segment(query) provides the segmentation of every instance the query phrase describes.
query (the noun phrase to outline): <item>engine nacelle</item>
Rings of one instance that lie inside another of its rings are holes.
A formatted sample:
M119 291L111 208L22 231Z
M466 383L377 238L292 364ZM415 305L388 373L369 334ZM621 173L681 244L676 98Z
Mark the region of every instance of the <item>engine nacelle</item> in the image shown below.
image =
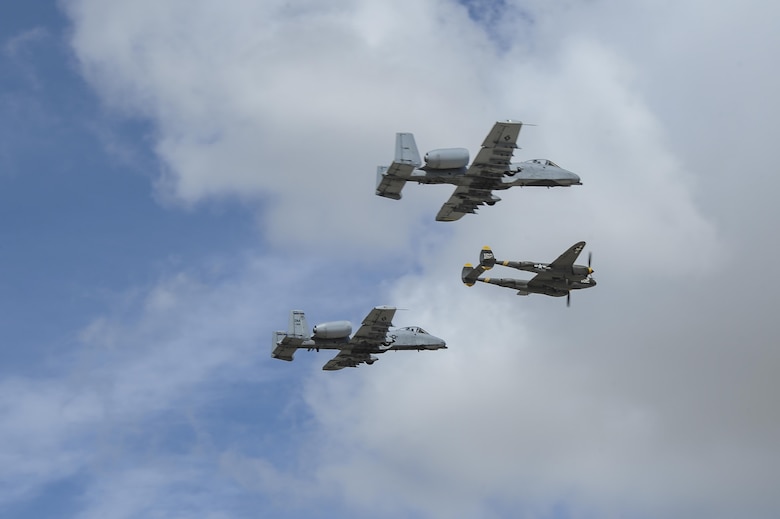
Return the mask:
M469 153L467 149L463 148L448 148L446 149L438 149L430 151L424 157L426 163L426 167L433 169L457 169L465 167L469 161Z
M316 325L313 329L313 338L318 339L339 339L348 337L352 331L352 324L348 321L336 321L334 322L329 322Z

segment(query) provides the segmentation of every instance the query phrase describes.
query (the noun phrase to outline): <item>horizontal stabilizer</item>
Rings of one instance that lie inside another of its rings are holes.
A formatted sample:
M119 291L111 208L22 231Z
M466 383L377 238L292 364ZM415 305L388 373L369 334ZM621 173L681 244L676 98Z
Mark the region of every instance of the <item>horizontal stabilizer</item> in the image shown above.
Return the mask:
M277 331L272 334L272 344L273 348L271 356L276 359L288 361L292 361L295 352L302 343L304 339L288 336L285 332Z
M404 178L396 174L389 173L390 168L398 173L399 168L395 162L388 168L380 165L377 169L377 181L376 194L388 198L396 200L400 200L402 196L401 192L406 182ZM407 168L413 168L402 164L400 169Z

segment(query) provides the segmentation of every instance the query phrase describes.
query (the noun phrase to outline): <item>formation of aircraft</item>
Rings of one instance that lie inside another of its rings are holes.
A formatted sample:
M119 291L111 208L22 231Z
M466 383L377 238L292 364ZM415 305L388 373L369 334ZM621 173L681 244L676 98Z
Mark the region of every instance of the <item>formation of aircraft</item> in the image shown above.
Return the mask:
M510 261L496 260L493 251L488 247L483 247L477 267L473 267L470 263L466 263L462 269L461 278L464 284L471 287L477 282L487 283L517 290L517 295L527 295L535 293L556 297L566 296L568 307L570 303L570 294L571 290L590 288L596 285L591 266L591 254L589 253L587 266L574 264L586 244L583 240L572 246L551 263L538 263L526 261ZM479 277L485 272L491 269L496 264L537 274L529 280L506 278Z
M536 159L518 163L511 162L522 123L514 121L498 121L492 128L473 161L469 166L469 151L463 148L434 149L426 154L422 164L413 133L396 133L395 160L388 166L378 166L376 195L398 200L407 181L423 184L452 184L457 188L437 213L436 221L455 221L467 214L474 214L481 205L493 205L501 199L492 193L515 186L567 187L581 184L579 176L546 159ZM273 332L271 357L291 362L297 349L317 350L324 349L339 350L321 369L329 371L358 366L363 363L371 365L378 359L375 355L390 350L435 350L447 348L445 341L416 326L393 328L392 321L397 308L377 305L369 312L354 335L350 321L338 321L319 324L310 331L303 311L295 310L290 311L288 330ZM586 244L582 241L575 244L551 263L537 263L526 261L498 261L489 247L484 247L480 254L479 264L475 267L468 263L462 268L461 279L468 287L480 282L515 289L520 296L535 293L558 297L566 296L567 306L570 305L571 291L596 286L589 253L587 266L574 264ZM529 280L502 278L480 277L497 264L537 274Z
M304 312L297 310L291 310L287 332L279 331L274 332L272 357L281 360L292 361L295 351L300 348L310 350L330 349L339 350L338 354L326 363L322 369L329 371L338 370L348 367L356 367L362 363L370 365L379 359L372 354L380 354L390 350L429 350L446 349L445 341L416 326L393 328L391 322L396 311L395 307L379 306L372 309L362 322L360 328L352 335L352 324L348 321L336 321L316 325L310 335Z
M422 184L451 184L457 186L450 198L441 208L436 217L436 221L455 221L467 214L474 214L480 205L493 205L501 199L491 192L518 186L566 187L581 184L579 176L546 159L536 159L518 163L510 163L522 124L515 121L495 122L473 162L469 165L469 151L463 148L452 148L432 150L425 155L425 163L423 167L413 133L396 133L395 159L388 167L378 166L376 195L398 200L402 197L401 192L406 182L413 181Z

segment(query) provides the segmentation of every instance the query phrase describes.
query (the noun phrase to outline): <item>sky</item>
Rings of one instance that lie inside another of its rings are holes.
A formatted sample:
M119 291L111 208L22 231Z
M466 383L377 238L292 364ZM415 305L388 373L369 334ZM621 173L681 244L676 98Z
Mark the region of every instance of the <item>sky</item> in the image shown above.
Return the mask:
M287 518L374 517L528 519L778 517L780 351L775 337L778 282L771 261L780 255L776 123L780 119L777 18L780 8L759 0L741 2L401 0L270 1L35 0L3 3L0 12L0 518ZM450 224L433 220L453 187L408 185L400 202L375 196L376 167L392 161L395 132L414 132L420 150L465 146L473 156L495 120L524 120L514 159L548 158L581 176L583 185L569 188L516 188L501 193L502 202ZM290 309L303 309L310 324L347 319L355 325L376 305L397 306L396 326L418 325L447 341L448 350L385 353L375 365L324 373L328 352L298 352L292 364L270 358L272 331L285 329ZM489 244L500 259L548 262L580 239L592 254L597 288L572 293L572 301L460 283L460 269Z

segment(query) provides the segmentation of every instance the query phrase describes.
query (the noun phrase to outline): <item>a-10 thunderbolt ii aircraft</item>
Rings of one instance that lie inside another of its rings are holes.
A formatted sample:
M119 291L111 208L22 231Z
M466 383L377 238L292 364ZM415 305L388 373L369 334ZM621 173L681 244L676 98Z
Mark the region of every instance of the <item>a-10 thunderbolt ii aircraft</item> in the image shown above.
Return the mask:
M280 331L273 332L273 346L272 357L281 360L292 361L295 351L299 348L310 350L331 349L340 350L338 354L323 366L323 370L339 370L346 367L357 367L360 363L372 364L379 359L371 354L379 354L389 350L429 350L446 349L445 341L428 333L420 327L414 326L398 328L392 328L392 319L397 308L380 306L372 309L355 334L350 337L352 326L349 321L337 321L315 325L310 336L304 312L297 310L291 311L287 333Z
M571 247L551 263L537 263L526 261L508 261L496 260L492 250L487 246L481 251L479 265L474 268L469 262L463 267L461 277L464 284L471 287L477 282L492 284L517 290L517 295L527 295L531 293L538 293L556 297L567 296L567 306L570 305L570 290L589 288L595 286L596 282L592 275L594 271L591 267L591 254L589 253L587 266L573 264L585 246L585 242L581 241ZM506 278L478 277L484 272L491 269L496 264L522 270L536 273L536 276L529 280Z
M550 160L538 159L512 164L511 160L522 123L513 121L498 122L494 125L473 161L469 167L469 151L463 148L434 149L424 156L426 165L422 166L413 133L396 133L395 159L389 167L378 166L376 195L397 200L401 198L401 191L407 181L414 181L423 184L452 184L458 187L436 215L436 221L456 221L466 214L475 213L478 207L485 204L492 206L501 199L491 191L507 189L514 186L543 186L547 187L581 185L579 176L560 167Z

